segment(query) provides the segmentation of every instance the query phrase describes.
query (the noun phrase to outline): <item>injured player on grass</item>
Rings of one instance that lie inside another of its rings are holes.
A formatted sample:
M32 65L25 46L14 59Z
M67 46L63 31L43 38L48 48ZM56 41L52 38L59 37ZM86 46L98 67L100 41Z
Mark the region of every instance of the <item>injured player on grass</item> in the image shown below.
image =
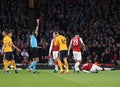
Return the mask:
M95 64L90 63L86 63L82 65L81 70L86 73L98 73L100 71L107 71L116 70L113 68L103 68Z

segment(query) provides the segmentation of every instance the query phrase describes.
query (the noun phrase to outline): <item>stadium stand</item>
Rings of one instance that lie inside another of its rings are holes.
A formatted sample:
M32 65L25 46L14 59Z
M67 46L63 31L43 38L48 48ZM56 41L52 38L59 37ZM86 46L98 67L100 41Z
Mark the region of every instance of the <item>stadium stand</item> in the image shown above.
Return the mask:
M6 29L10 29L14 31L14 37L13 35L14 43L22 49L27 48L25 49L29 49L29 37L31 29L32 24L34 29L35 22L30 22L30 20L37 19L39 16L40 20L40 30L38 40L39 38L39 44L42 48L40 50L40 55L41 59L40 63L47 63L48 59L46 56L47 56L51 38L52 38L52 32L57 29L62 29L66 34L68 41L68 43L70 39L76 31L80 32L80 35L83 39L87 49L86 51L82 53L83 57L83 63L84 63L89 60L90 60L94 63L95 62L97 62L105 64L120 64L120 10L119 3L120 5L120 0L35 0L35 5L33 9L29 8L28 4L28 0L0 0L0 33L1 31ZM17 63L22 63L22 57L21 57L19 52L15 51L15 56ZM35 19L31 19L30 13L32 12ZM74 62L72 58L70 56L69 61L70 63ZM0 38L0 46L2 46L2 35ZM0 58L0 62L2 63L2 61Z

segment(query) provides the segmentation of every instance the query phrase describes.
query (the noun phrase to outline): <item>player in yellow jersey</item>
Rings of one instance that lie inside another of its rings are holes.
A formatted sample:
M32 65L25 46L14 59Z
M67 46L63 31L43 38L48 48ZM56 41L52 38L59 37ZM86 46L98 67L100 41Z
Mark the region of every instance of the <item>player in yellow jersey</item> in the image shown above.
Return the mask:
M12 47L16 48L18 51L22 51L19 49L13 44L12 40L11 36L12 38L12 32L3 31L2 34L4 38L3 37L3 42L2 51L4 55L3 61L5 69L5 72L8 73L9 71L8 67L11 65L13 65L15 72L16 73L18 73L16 68L16 64L15 64L13 52Z
M60 72L59 72L61 74L62 73L68 74L69 73L69 65L68 65L67 57L68 57L68 47L67 47L67 41L66 41L66 37L62 35L62 32L61 31L55 32L54 33L57 33L57 37L55 38L55 45L59 46L59 53L60 53L60 57L58 61L58 65L60 67ZM65 72L63 71L63 64L62 63L63 62L66 68L66 71ZM61 62L61 61L63 61Z

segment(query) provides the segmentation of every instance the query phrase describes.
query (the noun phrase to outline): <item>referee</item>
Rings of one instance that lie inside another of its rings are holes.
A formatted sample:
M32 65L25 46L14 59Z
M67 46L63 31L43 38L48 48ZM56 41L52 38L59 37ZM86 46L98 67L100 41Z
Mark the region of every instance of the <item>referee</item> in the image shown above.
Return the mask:
M30 52L31 56L32 60L33 58L33 62L29 65L28 69L29 67L29 73L32 69L33 71L33 73L38 73L36 69L37 63L38 62L39 62L38 48L38 43L37 39L39 27L39 19L37 19L37 25L35 30L33 30L32 35L30 37L30 44L31 54Z

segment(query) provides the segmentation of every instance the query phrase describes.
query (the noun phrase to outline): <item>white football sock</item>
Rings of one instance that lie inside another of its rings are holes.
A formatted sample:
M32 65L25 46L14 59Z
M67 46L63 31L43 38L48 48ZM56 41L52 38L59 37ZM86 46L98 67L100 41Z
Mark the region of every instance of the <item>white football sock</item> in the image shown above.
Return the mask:
M55 70L59 71L58 70L58 65L55 65Z
M104 70L108 71L112 69L110 68L104 68Z
M79 69L80 62L76 62L74 67L77 72Z

